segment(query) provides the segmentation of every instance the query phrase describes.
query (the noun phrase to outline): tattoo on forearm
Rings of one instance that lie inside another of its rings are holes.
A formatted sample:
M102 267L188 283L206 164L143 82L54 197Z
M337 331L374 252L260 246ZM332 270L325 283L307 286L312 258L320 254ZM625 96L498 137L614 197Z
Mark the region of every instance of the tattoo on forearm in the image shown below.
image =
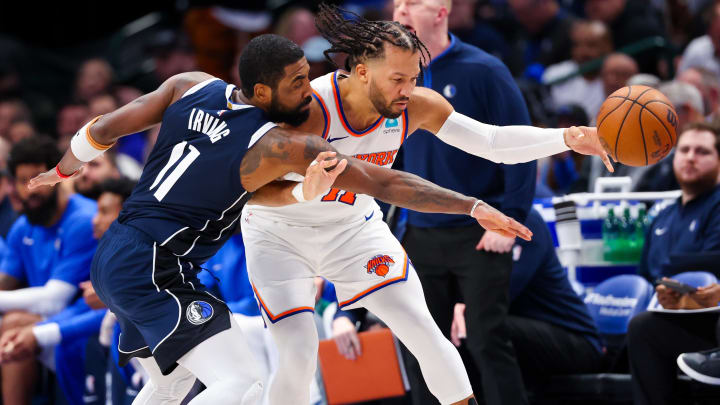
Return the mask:
M466 206L469 204L470 198L464 195L441 187L421 178L404 172L399 172L398 179L404 187L386 187L390 198L414 209L422 211L456 213L466 213Z
M303 153L303 157L307 160L312 160L316 158L319 153L326 151L336 151L331 145L318 136L305 136L305 147Z

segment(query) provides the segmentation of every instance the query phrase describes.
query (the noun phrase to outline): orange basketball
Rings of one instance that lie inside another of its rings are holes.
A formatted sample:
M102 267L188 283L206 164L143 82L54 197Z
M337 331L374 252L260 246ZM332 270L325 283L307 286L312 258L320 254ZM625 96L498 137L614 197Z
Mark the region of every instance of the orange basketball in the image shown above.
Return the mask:
M384 264L379 264L381 265L378 265L375 271L375 274L379 276L384 277L388 274L389 270L389 268L388 266Z
M622 88L613 93L603 102L596 119L597 130L604 147L617 162L632 166L643 166L656 163L667 155L676 144L678 119L674 108L666 96L659 91L651 87L635 85Z

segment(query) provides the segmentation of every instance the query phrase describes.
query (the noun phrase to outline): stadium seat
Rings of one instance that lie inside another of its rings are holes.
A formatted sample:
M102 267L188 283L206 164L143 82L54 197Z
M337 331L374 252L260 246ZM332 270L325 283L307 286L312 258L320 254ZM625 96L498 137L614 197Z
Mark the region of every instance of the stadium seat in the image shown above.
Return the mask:
M625 336L629 323L633 316L646 310L653 294L653 287L642 277L635 275L620 275L611 278L598 285L595 290L586 295L585 302L591 315L595 319L598 329L606 344L606 373L591 374L561 375L551 377L543 392L539 393L539 400L550 400L562 402L574 402L586 404L598 401L602 403L631 403L632 399L631 378L629 374L618 373L617 370L625 371L626 363L623 353L625 349Z

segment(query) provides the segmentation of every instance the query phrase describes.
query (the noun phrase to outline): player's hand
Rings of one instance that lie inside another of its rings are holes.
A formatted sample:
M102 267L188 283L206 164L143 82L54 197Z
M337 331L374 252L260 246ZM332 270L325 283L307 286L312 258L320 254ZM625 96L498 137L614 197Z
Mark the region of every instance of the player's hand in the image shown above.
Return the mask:
M33 325L11 329L4 333L0 339L0 363L5 363L22 360L34 357L39 350L33 331Z
M510 238L519 237L527 241L531 240L532 232L526 227L515 220L506 216L499 211L481 200L480 202L472 213L473 218L475 218L482 227L489 231L497 233L505 237Z
M666 287L665 285L660 284L656 286L657 299L661 306L665 309L679 309L681 301L682 295L675 291L671 289Z
M720 301L720 285L715 283L708 286L702 287L698 287L697 291L693 293L689 294L691 298L701 306L701 307L706 308L717 306Z
M512 248L515 242L515 237L506 237L500 234L493 232L486 232L482 237L476 247L476 250L482 250L490 252L501 253L505 253L509 252Z
M56 184L65 180L73 179L81 175L83 171L84 166L79 169L71 176L68 178L63 178L59 177L56 171L55 167L45 172L38 175L30 180L28 184L28 188L31 189L42 186L52 186Z
M456 303L454 309L454 315L451 326L451 341L456 347L460 347L461 343L461 339L465 339L467 336L465 320L464 315L465 308L465 304L461 303Z
M311 165L307 168L303 186L303 196L307 202L330 189L338 175L343 172L347 165L347 160L343 159L339 162L337 161L336 152L330 151L320 153Z
M614 169L610 160L609 153L603 145L603 143L599 136L595 127L577 127L573 126L565 130L564 135L565 143L573 150L581 154L588 155L595 155L600 157L607 168L610 172L614 172Z
M340 354L349 360L356 360L361 354L361 346L355 326L349 318L344 316L334 319L332 324L333 338Z
M83 281L79 285L83 292L83 297L87 305L92 309L103 309L107 307L100 299L94 289L92 285L91 281Z

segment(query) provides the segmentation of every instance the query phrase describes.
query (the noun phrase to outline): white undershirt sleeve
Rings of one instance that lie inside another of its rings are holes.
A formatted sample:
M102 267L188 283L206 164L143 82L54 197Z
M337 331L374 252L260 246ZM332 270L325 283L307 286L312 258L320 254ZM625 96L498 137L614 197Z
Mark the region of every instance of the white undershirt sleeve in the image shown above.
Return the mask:
M506 163L511 164L527 162L570 150L564 140L564 129L547 129L528 126L496 126L482 123L457 112L453 111L436 135L441 140L466 152L489 160L498 163Z
M50 279L43 287L32 287L9 291L0 291L0 312L6 312L12 310L22 310L45 316L51 316L61 311L77 292L77 287L67 282L54 279Z
M48 347L56 345L60 343L62 339L61 334L60 328L58 324L54 322L51 322L39 325L33 327L33 333L39 346L42 347Z

